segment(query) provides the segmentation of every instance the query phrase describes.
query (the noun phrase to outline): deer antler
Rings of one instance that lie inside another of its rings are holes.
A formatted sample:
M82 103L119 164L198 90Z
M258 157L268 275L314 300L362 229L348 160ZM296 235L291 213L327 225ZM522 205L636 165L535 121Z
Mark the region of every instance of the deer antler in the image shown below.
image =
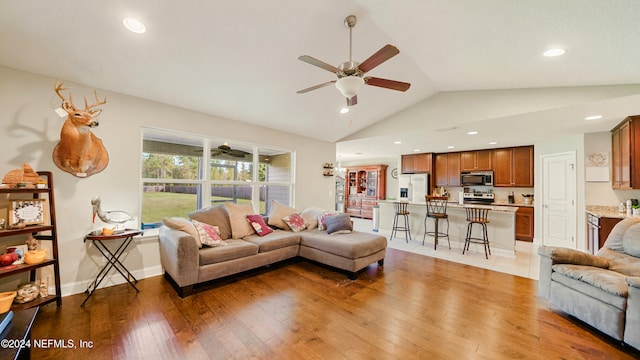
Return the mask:
M63 102L67 102L67 101L64 96L60 93L60 91L65 90L69 90L69 88L65 88L63 87L63 83L59 80L57 80L55 84L55 88L54 88L57 95L61 98Z
M102 105L106 103L106 96L102 101L98 99L97 93L94 89L94 94L96 101L96 103L91 105L88 104L87 101L86 97L84 97L85 107L85 111L89 111L93 108L97 106Z

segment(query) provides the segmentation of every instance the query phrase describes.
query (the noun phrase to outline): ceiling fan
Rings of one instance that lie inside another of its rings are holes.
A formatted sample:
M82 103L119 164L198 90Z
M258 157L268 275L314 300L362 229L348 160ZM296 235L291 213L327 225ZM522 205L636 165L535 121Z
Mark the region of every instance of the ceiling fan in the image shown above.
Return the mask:
M346 97L348 106L352 106L357 104L357 93L364 84L400 91L404 91L408 90L411 84L409 83L367 76L363 78L364 74L391 58L400 52L395 46L387 44L360 64L352 59L352 30L358 21L355 15L350 15L345 18L344 22L345 26L349 28L349 61L343 63L336 67L319 60L308 55L303 55L297 58L302 61L329 71L337 75L338 79L297 91L298 95L304 93L333 84Z
M227 143L224 143L216 148L218 149L212 151L212 156L217 156L221 154L222 154L237 158L243 158L247 155L249 155L249 153L245 151L236 149L232 149Z

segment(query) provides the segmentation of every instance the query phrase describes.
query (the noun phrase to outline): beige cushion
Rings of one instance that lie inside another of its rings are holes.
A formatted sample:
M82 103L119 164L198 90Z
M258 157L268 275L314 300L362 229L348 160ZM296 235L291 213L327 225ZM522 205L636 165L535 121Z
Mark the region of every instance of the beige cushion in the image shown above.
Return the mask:
M223 203L219 205L213 206L192 212L187 214L190 219L199 221L214 226L218 226L221 239L224 240L231 238L231 228L229 216Z
M617 272L590 266L567 264L557 264L552 266L553 270L554 271L574 279L582 281L594 286L614 295L626 297L628 293L628 287L626 281L626 276Z
M225 204L227 211L229 215L229 219L231 224L231 231L233 239L240 239L246 236L254 234L254 230L247 218L247 215L251 215L255 213L251 204L238 204L227 202Z
M168 218L166 217L162 219L163 224L173 229L180 230L185 232L194 237L197 241L200 247L202 247L202 243L201 243L199 234L192 222L184 218L178 217L174 217Z
M607 248L618 251L622 252L624 251L622 241L623 243L623 237L628 228L637 223L640 222L640 217L628 217L616 224L610 233L604 245L600 250ZM599 253L596 255L600 255Z
M573 249L547 246L543 246L538 249L538 253L552 259L554 263L561 263L578 265L591 266L602 268L609 268L609 262L605 257L596 256Z
M623 248L625 253L631 255L635 257L640 257L640 223L636 223L627 229L623 236L622 242Z
M296 209L283 204L274 199L272 201L270 210L269 214L268 225L279 227L277 228L288 230L289 226L282 219L299 211L296 210Z
M306 209L301 213L302 216L305 220L307 224L307 229L310 230L314 229L318 227L318 217L327 211L323 209L316 207L311 207Z

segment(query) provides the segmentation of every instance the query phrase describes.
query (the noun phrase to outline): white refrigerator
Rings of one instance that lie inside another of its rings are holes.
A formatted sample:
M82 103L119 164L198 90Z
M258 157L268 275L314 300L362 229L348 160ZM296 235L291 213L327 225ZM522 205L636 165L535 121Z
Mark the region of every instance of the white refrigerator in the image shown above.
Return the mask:
M408 201L412 203L425 203L425 196L430 194L429 174L404 174L399 176L398 182L399 184L399 200Z

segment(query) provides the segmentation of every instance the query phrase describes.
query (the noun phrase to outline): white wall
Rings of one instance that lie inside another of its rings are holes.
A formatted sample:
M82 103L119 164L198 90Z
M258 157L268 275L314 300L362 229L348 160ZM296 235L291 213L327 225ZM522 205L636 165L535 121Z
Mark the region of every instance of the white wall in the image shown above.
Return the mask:
M88 244L83 243L83 236L93 229L101 227L100 223L92 224L90 199L95 195L101 195L104 210L124 210L138 217L140 203L140 127L147 126L168 129L294 150L296 171L295 207L302 209L311 206L334 209L334 178L322 176L322 165L326 162L335 162L335 144L302 137L244 123L195 112L125 95L97 89L98 96L107 98L100 120L100 126L94 129L94 133L103 140L111 161L104 171L87 178L80 179L58 169L51 159L64 119L57 116L52 110L60 106L60 100L53 90L56 79L0 67L0 176L26 162L36 170L53 171L54 179L63 295L84 291L88 282L95 276L102 261L100 254ZM151 238L138 242L128 251L124 264L139 278L161 273L157 240ZM94 89L79 84L64 83L71 86L75 104L81 106L83 95L92 100ZM0 251L12 244L0 240Z

